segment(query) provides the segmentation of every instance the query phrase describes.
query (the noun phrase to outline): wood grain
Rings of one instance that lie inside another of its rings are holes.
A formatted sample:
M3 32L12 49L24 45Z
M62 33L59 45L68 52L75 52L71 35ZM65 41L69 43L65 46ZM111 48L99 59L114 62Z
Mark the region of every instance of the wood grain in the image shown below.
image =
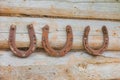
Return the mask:
M120 51L118 52L106 52L102 55L104 56L97 56L97 57L86 54L88 53L82 52L69 52L66 56L59 58L50 57L46 55L46 52L40 51L41 52L36 52L31 55L27 58L24 58L26 59L16 57L9 51L0 51L0 79L3 80L32 80L36 79L37 80L94 80L119 80L120 78L120 73L119 75L120 69Z
M49 37L49 42L52 47L56 49L61 49L64 45L66 41L66 31L65 29L67 25L71 25L73 32L74 38L73 42L72 51L68 52L64 57L52 57L48 56L46 52L42 49L37 50L31 55L27 58L19 58L13 55L14 54L10 51L4 50L5 51L0 50L0 80L120 80L120 24L120 0L0 0L0 49L7 49L9 48L8 43L9 29L11 24L12 25L13 24L17 26L16 37L16 44L18 48L24 48L29 46L29 40L27 28L26 26L29 24L33 24L37 38L37 43L36 47L38 48L42 48L41 42L42 30L42 26L43 28L46 24L50 26ZM107 50L109 50L110 51L106 51L100 56L94 56L90 55L85 51L77 51L80 50L84 50L82 40L84 29L84 28L89 25L91 29L89 36L89 46L96 49L100 47L102 45L103 41L103 35L101 29L103 25L106 25L108 29L109 37L109 45ZM49 17L50 18L45 18L45 17ZM10 17L10 16L14 16L14 17Z
M120 21L120 3L115 1L112 3L111 1L114 1L112 0L109 1L107 0L105 4L104 1L106 0L102 0L103 2L99 2L100 0L93 0L93 2L92 3L86 2L79 2L78 0L72 1L74 0L57 1L51 0L53 1L49 0L45 1L41 0L40 1L36 0L30 0L32 1L24 0L12 0L14 1L6 0L1 0L0 3L0 15L5 15L22 16L35 16L39 17L44 16L53 17L70 18L79 18L90 19L94 19L111 20L116 20ZM95 3L94 1L99 1Z
M29 39L27 29L26 27L27 25L32 23L34 26L35 31L37 38L37 47L42 48L41 42L42 28L43 27L47 24L50 28L49 35L49 41L50 45L54 48L61 49L64 45L66 41L66 31L65 29L67 25L71 25L73 32L74 37L72 49L74 50L81 49L83 50L82 38L83 36L84 29L88 24L91 28L91 30L89 36L89 45L93 48L98 48L102 45L103 39L103 34L101 30L102 26L105 25L107 26L109 34L109 45L107 50L120 50L120 22L110 21L91 20L87 20L69 19L62 19L44 18L36 18L18 17L0 17L0 37L1 35L0 42L0 48L8 48L8 41L9 29L11 24L15 24L17 26L16 37L16 43L17 47L25 47L29 46Z
M120 2L120 0L58 0L57 1L62 2L69 2L80 3L78 2L83 3L115 3ZM55 1L57 0L39 0L40 1ZM0 0L3 1L8 1L9 2L11 0ZM29 0L19 0L22 1L31 1ZM33 1L38 1L36 0L30 0ZM17 0L13 0L11 1L15 1Z

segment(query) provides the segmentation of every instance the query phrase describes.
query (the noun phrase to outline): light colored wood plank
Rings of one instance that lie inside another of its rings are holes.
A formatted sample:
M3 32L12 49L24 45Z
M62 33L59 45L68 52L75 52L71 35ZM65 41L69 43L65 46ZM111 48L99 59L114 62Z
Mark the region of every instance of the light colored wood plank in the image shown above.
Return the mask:
M103 34L101 30L102 26L105 25L107 26L109 34L109 45L107 50L120 50L120 22L107 21L91 20L86 20L68 19L62 19L44 18L35 18L17 17L0 17L0 37L1 35L0 42L0 48L8 48L8 42L9 28L11 24L15 24L17 26L16 37L16 41L17 47L25 47L29 46L29 39L26 26L27 25L32 23L34 25L35 33L36 31L37 41L37 47L43 48L42 47L41 43L42 27L43 27L47 24L48 24L50 28L49 35L49 41L50 45L54 48L58 48L59 49L63 47L66 41L66 33L65 29L66 25L71 25L72 27L74 38L73 42L73 46L72 49L74 50L79 49L83 49L82 38L84 30L84 28L88 25L90 25L91 29L89 36L89 45L94 48L98 48L102 45L103 39Z
M102 55L104 56L97 56L97 57L89 55L84 52L69 52L66 56L59 58L51 57L47 56L45 52L41 51L40 52L36 52L31 55L27 58L24 59L13 56L11 52L9 51L0 51L0 79L3 80L34 80L32 79L41 80L114 80L119 80L120 78L120 73L119 75L120 69L120 54L119 56L120 52L106 52ZM106 54L110 55L107 57L104 55ZM114 54L114 58L113 56Z
M22 15L39 16L48 16L55 17L72 18L83 18L87 19L85 18L94 19L104 19L119 20L120 22L120 3L88 3L72 2L55 1L30 1L16 0L14 1L0 1L0 14L3 15L10 15L10 14L18 16L18 15Z
M120 2L120 0L58 0L56 1L69 2L79 3L77 2L82 3L114 3L112 2L116 3L114 2ZM52 1L50 0L45 0L48 1ZM51 0L54 1L55 1L55 0ZM41 0L41 1L42 1L43 0Z
M74 2L74 3L117 3L117 2L120 2L120 0L57 0L57 1L60 1L60 2ZM39 0L39 1L56 1L56 0ZM1 1L10 1L10 0L1 0ZM21 0L21 1L30 1L30 0ZM31 1L37 1L37 0L31 0ZM16 1L16 0L12 0L12 1ZM20 0L19 0L20 1Z

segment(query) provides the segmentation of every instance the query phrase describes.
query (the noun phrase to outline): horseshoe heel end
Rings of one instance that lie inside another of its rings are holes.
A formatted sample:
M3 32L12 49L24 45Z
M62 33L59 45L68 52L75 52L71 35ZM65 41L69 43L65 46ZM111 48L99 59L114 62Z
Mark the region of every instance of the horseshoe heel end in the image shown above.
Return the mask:
M16 25L11 25L10 27L9 38L8 43L10 44L12 41L13 35L11 34L14 34L16 30Z
M107 29L105 25L102 27L103 34L105 34L107 31Z
M72 29L70 25L67 25L66 28L66 32L68 32L72 31Z
M85 29L85 31L89 32L90 30L90 26L88 25Z
M90 26L86 26L88 27L85 27L84 34L84 38L87 38L90 30Z
M50 26L46 25L41 29L44 31L49 31L49 27Z
M33 24L29 24L31 25L27 25L28 30L29 29L32 29L33 28Z
M10 30L16 30L16 25L11 24L13 25L10 26Z
M102 30L107 30L107 27L104 25L103 24Z

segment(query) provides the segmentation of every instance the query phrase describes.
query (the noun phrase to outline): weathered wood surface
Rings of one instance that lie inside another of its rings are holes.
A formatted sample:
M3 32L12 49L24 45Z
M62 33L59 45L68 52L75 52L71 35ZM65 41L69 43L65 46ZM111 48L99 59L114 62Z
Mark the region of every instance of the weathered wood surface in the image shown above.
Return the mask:
M32 23L34 26L35 31L37 38L37 47L43 48L42 47L41 43L42 27L44 27L47 23L50 27L49 36L49 41L50 45L54 48L58 48L59 49L63 47L66 41L66 31L65 29L66 25L71 25L72 27L74 39L73 41L73 45L72 49L83 49L82 39L83 35L84 28L88 25L92 26L91 27L91 30L89 36L89 45L94 48L98 48L102 45L103 39L103 34L101 30L102 26L105 25L107 26L109 34L109 45L107 50L120 50L120 22L107 21L91 20L86 20L68 19L62 19L44 18L35 18L17 17L0 17L0 37L1 35L0 42L0 48L8 48L8 41L9 29L11 24L15 24L17 26L16 37L16 41L17 47L25 47L29 46L29 39L26 26Z
M84 2L89 3L102 3L100 2L105 3L115 3L120 2L120 0L58 0L56 1L64 2L69 2L67 3L71 2L80 3L78 2L82 3L86 3ZM56 0L38 0L41 1L54 1ZM0 0L2 1L6 1L10 2L10 0ZM21 1L31 1L29 0L18 0ZM38 1L36 0L30 0L33 1ZM17 0L13 0L11 1L15 1Z
M42 48L41 42L42 28L44 25L48 24L50 27L49 35L49 39L50 45L54 48L58 48L58 49L62 48L65 43L66 39L66 35L65 28L66 25L70 25L72 26L74 38L73 45L72 49L77 51L71 51L63 57L58 58L48 56L47 53L42 50L42 49L38 52L37 50L31 55L27 58L19 58L13 55L13 53L9 51L0 51L0 80L120 80L120 4L120 0L56 0L58 1L52 0L0 0L0 48L8 48L8 41L9 29L11 24L15 24L17 27L16 37L16 41L17 47L21 48L29 46L29 39L26 26L27 25L32 23L34 26L37 38L37 45L36 47ZM101 29L102 26L105 25L107 26L109 33L110 42L107 50L111 50L111 51L106 51L100 56L92 56L82 51L80 52L76 49L83 50L82 39L84 29L87 25L91 25L91 30L89 36L89 45L93 48L98 48L102 45L103 39L103 35ZM1 15L14 16L22 16L20 17L4 17ZM53 17L57 17L55 18L39 18L44 16ZM60 17L63 18L69 18L67 19L56 19ZM112 49L117 51L112 52ZM33 17L40 17L38 18L32 18ZM23 16L27 16L27 17L23 17ZM26 18L29 16L30 18ZM74 18L74 19L70 19L70 18ZM110 20L112 21L107 21Z
M22 15L29 16L48 16L55 17L72 18L82 18L89 19L87 18L92 19L104 19L119 20L120 22L120 5L119 0L109 0L111 1L107 0L108 1L102 0L103 1L97 0L90 0L91 3L87 2L88 0L85 0L86 2L80 2L84 0L77 0L66 0L62 1L46 0L47 1L42 0L38 1L39 0L12 0L14 1L10 0L1 0L0 3L0 15L14 15L18 16ZM104 3L105 2L107 3Z
M97 57L89 55L84 52L70 52L65 56L60 58L50 57L46 55L46 53L41 50L39 51L41 52L36 52L31 55L27 58L24 58L26 59L16 57L9 51L0 51L0 80L38 80L120 80L120 52L104 52L103 56L97 56Z

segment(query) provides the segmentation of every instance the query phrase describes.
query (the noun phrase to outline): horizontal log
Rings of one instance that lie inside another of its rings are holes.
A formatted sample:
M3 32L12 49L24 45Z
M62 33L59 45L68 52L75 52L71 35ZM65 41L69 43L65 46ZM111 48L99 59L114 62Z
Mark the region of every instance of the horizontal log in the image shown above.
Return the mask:
M29 39L27 30L26 25L31 24L31 22L34 26L35 31L37 38L37 47L42 48L41 42L42 30L42 26L43 28L46 24L49 25L50 29L49 34L49 41L50 45L54 48L61 49L64 45L66 41L66 31L65 29L67 25L71 25L73 31L73 35L74 37L72 49L84 49L83 46L82 40L84 29L88 24L91 28L91 30L89 36L89 45L93 48L100 48L98 47L102 46L103 38L103 34L101 30L102 26L105 25L107 26L109 35L109 45L107 50L120 50L120 22L111 21L107 21L91 20L86 20L68 19L62 19L44 18L35 18L17 17L0 17L0 37L1 35L0 42L0 48L8 48L8 41L9 29L11 24L15 24L17 26L16 37L16 43L17 47L21 48L24 47L28 47L29 45Z
M45 52L41 51L40 52L36 52L25 59L16 57L9 51L0 51L0 79L3 80L19 80L17 79L26 80L35 80L33 79L40 80L119 80L120 78L120 73L119 75L120 69L120 55L118 55L120 52L105 52L104 57L102 56L97 56L97 57L89 55L84 52L70 52L65 56L60 58L56 58L47 56ZM109 57L105 57L105 53L109 55ZM114 58L113 56L114 54Z
M80 3L78 2L83 3L115 3L120 2L120 0L58 0L56 1L64 2L69 2ZM54 1L56 0L38 0L41 1ZM8 1L11 2L9 0L0 0L3 1ZM23 1L30 1L28 0L20 0ZM17 0L13 0L11 1L15 1ZM37 0L33 0L31 1L35 1Z
M84 3L115 3L120 2L120 0L58 0L57 1L66 2L70 2L79 3L77 2ZM48 1L56 1L54 0L45 0ZM35 1L36 0L34 0L34 1Z
M40 1L36 0L33 1L33 0L32 1L29 1L29 0L13 0L14 1L2 0L0 1L0 15L14 15L14 16L21 16L22 15L23 16L24 15L24 16L50 16L50 17L63 17L63 18L85 18L86 19L87 18L87 19L90 18L90 19L108 19L108 20L111 19L111 20L119 20L120 21L120 3L118 2L117 4L115 1L114 3L103 3L103 2L99 2L100 0L98 0L98 3L94 3L94 1L97 1L97 0L93 0L93 2L92 3L83 3L78 1L78 2L77 1L74 1L72 0L72 1L69 1L69 0L68 1L66 0L66 1L53 1L53 0L51 1L51 0L47 0L47 1L40 0ZM110 0L111 2L112 0ZM103 1L103 0L102 0ZM108 0L107 1L108 1ZM56 5L57 4L57 5Z

